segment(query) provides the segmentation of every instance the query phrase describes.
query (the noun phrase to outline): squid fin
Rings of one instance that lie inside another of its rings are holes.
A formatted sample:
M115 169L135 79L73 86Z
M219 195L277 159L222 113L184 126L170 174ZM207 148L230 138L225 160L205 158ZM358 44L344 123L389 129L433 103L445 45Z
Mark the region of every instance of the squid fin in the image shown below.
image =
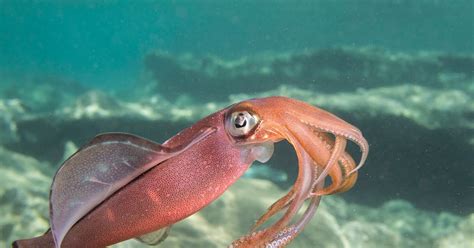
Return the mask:
M118 190L142 174L166 160L175 156L202 140L216 130L212 128L205 128L188 141L175 147L164 146L134 135L122 133L112 133L99 135L64 162L54 177L50 195L50 218L51 230L56 248L59 248L64 238L73 225L93 209Z

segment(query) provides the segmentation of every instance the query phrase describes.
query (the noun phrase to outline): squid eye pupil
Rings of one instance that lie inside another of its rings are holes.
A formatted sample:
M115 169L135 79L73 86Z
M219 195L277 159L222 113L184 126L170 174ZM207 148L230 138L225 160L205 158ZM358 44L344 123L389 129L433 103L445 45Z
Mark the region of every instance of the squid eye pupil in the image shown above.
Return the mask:
M256 126L259 122L259 117L255 114L250 113L247 111L239 111L237 112L233 112L226 116L225 123L225 129L231 136L236 137L244 137L250 133Z
M237 128L242 128L246 126L247 125L247 121L244 115L242 113L238 115L235 120L234 126Z

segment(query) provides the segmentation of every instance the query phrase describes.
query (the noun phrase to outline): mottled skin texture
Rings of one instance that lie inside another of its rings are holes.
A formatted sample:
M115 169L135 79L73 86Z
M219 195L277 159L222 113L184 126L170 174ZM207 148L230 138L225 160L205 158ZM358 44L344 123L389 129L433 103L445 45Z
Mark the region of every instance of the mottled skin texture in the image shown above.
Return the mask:
M147 172L116 193L91 212L71 229L63 242L62 247L103 247L145 234L167 226L187 217L203 208L219 196L244 173L252 161L241 161L242 153L246 151L233 145L223 127L224 110L206 118L167 141L166 145L171 146L176 143L180 143L193 136L194 132L204 126L213 126L220 127L204 141L183 152L180 156L171 158ZM50 233L42 237L50 247L54 247ZM46 247L39 244L37 247Z
M82 240L90 240L90 247L99 247L109 245L141 235L171 225L196 212L207 205L223 193L249 166L241 162L241 150L231 145L225 132L222 128L202 142L189 149L179 156L170 159L157 166L125 187L102 204L74 226L65 240L64 247L73 247ZM186 133L191 132L200 125L215 125L223 121L222 113L219 113L203 121L168 143L179 142L180 138L187 139Z
M218 197L242 175L255 158L251 154L250 149L256 145L266 142L277 142L285 139L295 147L299 163L299 173L296 181L290 192L275 203L268 210L257 222L251 233L233 242L231 247L284 247L300 233L313 216L319 203L321 195L331 194L348 190L354 185L357 177L357 171L365 161L369 146L358 129L324 110L293 99L282 97L271 97L244 101L209 116L162 144L166 146L174 146L188 142L202 128L215 127L215 132L182 153L163 162L140 176L119 190L78 221L66 235L61 247L102 247L139 236L173 224L200 210ZM232 137L226 129L225 123L229 115L237 112L247 112L257 117L258 122L254 128L243 136ZM40 237L14 243L20 247L55 247L51 232ZM349 154L345 152L346 140L354 141L361 148L362 157L358 167ZM262 230L256 229L273 215L285 209L285 214L271 226ZM306 200L310 202L308 208L302 217L296 222L290 222ZM332 184L324 188L325 175L331 176Z

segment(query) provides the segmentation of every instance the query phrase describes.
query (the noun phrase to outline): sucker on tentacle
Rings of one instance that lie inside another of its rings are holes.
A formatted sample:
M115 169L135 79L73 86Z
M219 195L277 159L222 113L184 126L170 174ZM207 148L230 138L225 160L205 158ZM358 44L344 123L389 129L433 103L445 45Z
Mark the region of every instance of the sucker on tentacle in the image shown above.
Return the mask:
M263 118L265 127L259 127L257 133L250 137L253 141L259 138L268 139L270 136L275 143L284 138L294 147L298 158L298 175L293 187L287 194L275 202L256 222L252 229L252 233L234 242L232 247L283 247L296 237L313 216L322 195L331 194L348 190L353 186L357 178L357 171L365 162L368 151L368 145L359 129L337 117L325 111L295 100L276 96L275 101L264 102L250 101L235 108L240 110L247 108L253 112L262 109L273 109L275 103L280 102L286 107L282 114L278 111L271 114L271 118ZM351 156L345 150L348 139L359 146L362 152L360 161L357 167ZM283 209L287 209L281 218L267 228L254 232L257 228ZM296 223L290 223L306 199L311 199L307 210ZM327 176L331 176L332 182L329 186L324 187L324 183Z
M343 178L340 169L336 165L344 152L346 145L346 140L343 136L335 135L335 142L329 138L327 134L321 132L312 125L308 125L299 119L290 115L287 117L293 124L292 128L294 132L303 133L307 133L307 135L301 135L297 136L300 143L304 146L308 153L314 161L318 161L324 165L323 171L318 179L317 178L316 184L320 181L324 181L328 174L331 176L333 183L329 186L316 193L322 195L330 194L338 189L338 187L342 184ZM328 154L328 158L325 162L322 155L323 151ZM299 122L303 125L300 125L294 124Z
M277 235L274 240L265 247L273 247L277 248L284 247L291 241L303 230L305 226L311 219L315 213L317 208L319 205L322 196L309 196L306 198L312 198L306 210L303 215L298 222L284 229L279 233ZM323 184L323 180L313 187L317 190L321 189L324 183ZM316 167L314 167L314 171L316 175L319 175L318 171Z
M318 192L313 192L313 194L322 195L326 195L343 192L348 190L352 187L355 182L357 178L357 173L349 173L355 169L355 163L351 156L347 152L343 151L341 155L338 158L337 162L338 168L336 169L333 167L329 173L331 177L332 181L331 185L323 189ZM320 141L324 143L324 147L328 150L334 150L335 145L335 141L330 137L328 133L322 132L313 125L311 125L306 122L302 121L302 123L306 124L313 132ZM329 170L332 168L325 167ZM336 138L342 136L336 136ZM332 154L334 155L334 151Z
M306 210L298 222L288 227L286 227L280 231L271 239L265 243L254 246L248 246L247 242L251 239L264 239L263 237L266 233L266 229L258 231L252 231L250 235L245 236L238 240L233 242L229 247L230 248L250 247L275 248L282 248L289 244L293 239L297 237L299 233L303 230L305 226L311 219L315 213L321 199L321 196L309 196L306 198L312 198ZM315 190L323 188L323 182L319 182L318 185L314 186ZM317 167L314 167L315 178L319 177L318 176L318 171Z
M345 153L344 153L340 160L338 164L341 171L343 175L343 180L339 187L332 193L339 193L344 192L352 188L356 181L358 176L358 173L356 172L349 175L347 171L352 171L355 167L355 163L353 159L351 158L349 154Z
M347 174L350 175L360 169L364 164L367 158L368 152L368 145L367 141L363 138L361 133L360 130L352 126L350 130L354 134L350 134L344 131L339 131L334 128L333 129L320 126L317 125L308 121L306 121L302 119L300 119L301 122L325 133L330 133L335 135L342 136L350 140L355 143L360 147L361 151L362 154L358 165L352 170ZM290 114L292 113L297 115L295 116L301 115L293 111L292 112L286 112Z
M332 170L338 173L338 177L332 176L333 180L332 185L319 190L315 193L322 195L329 194L338 189L343 181L338 179L341 178L342 180L342 174L339 168L338 163L339 163L341 154L344 152L346 145L346 139L341 136L336 136L335 144L334 144L330 158L327 163L323 171L320 176L316 182L316 185L319 181L323 181L326 177L328 173Z
M257 222L257 226L261 225L265 221L284 207L287 204L278 204L278 202L282 202L287 201L288 208L284 215L279 220L269 227L261 231L250 234L234 242L232 247L283 247L298 235L297 229L293 232L287 225L295 215L301 207L305 200L309 197L314 185L313 181L320 177L317 169L315 169L315 164L311 157L305 150L294 136L291 131L287 132L289 142L295 146L299 163L299 172L293 189L285 196L278 201L277 202L279 208L273 208L274 211L265 213ZM312 214L307 211L298 223L307 223L311 217L307 217ZM319 199L319 196L315 196L314 199ZM307 207L311 209L311 204ZM322 185L322 179L319 184ZM292 197L291 201L287 200Z

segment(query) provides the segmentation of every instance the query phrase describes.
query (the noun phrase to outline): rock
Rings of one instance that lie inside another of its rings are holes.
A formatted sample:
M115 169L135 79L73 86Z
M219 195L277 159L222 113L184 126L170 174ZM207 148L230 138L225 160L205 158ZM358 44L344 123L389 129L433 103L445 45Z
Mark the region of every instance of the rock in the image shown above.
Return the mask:
M217 102L216 106L222 106L248 98L272 95L285 95L300 99L329 110L358 126L365 134L372 146L367 167L361 171L367 176L360 177L355 194L348 194L348 198L375 206L390 198L403 198L414 202L418 206L434 210L448 209L465 215L474 211L469 198L464 192L474 175L470 165L474 159L472 151L474 146L474 57L470 55L426 52L409 54L392 52L374 48L330 48L322 50L281 54L266 54L232 60L226 60L210 56L198 58L191 55L173 56L157 52L149 55L145 60L148 70L152 73L157 91L170 99L182 94L191 94L199 102ZM296 172L288 169L286 158L293 156L287 152L283 155L275 154L281 162L275 162L275 167L284 170L293 178ZM383 194L369 185L389 185ZM398 185L401 177L406 179L403 185ZM189 106L195 113L200 110Z
M91 119L114 118L134 118L152 120L159 118L160 116L156 111L142 104L136 103L129 103L121 101L116 98L101 91L93 90L95 91L89 91L77 97L75 101L71 105L67 105L63 108L59 108L57 115L66 119Z
M174 56L160 52L149 54L145 59L146 67L151 73L158 92L169 99L173 99L182 94L190 94L201 101L226 100L228 95L237 93L258 92L263 92L274 89L278 85L283 84L296 86L300 88L326 93L355 90L359 88L369 89L387 86L394 86L402 84L413 84L445 89L469 84L473 78L474 57L467 55L458 55L426 52L415 54L397 53L372 47L364 48L346 48L330 48L313 51L273 54L269 53L231 60L225 60L212 56L198 58L188 54L181 56Z
M469 247L469 242L472 242L473 214L465 219L446 213L437 214L416 209L410 204L402 200L388 202L382 208L373 208L355 204L350 204L337 196L323 197L321 206L313 219L290 247L423 247L451 247L450 244L459 244L459 247ZM168 238L162 243L161 247L224 247L234 240L247 233L254 222L274 201L286 192L267 180L243 178L233 185L222 196L200 212L174 225ZM53 173L47 164L39 162L32 158L0 148L0 208L3 215L0 221L0 245L7 246L15 239L31 237L42 234L48 227L48 195L50 183ZM149 247L134 240L130 240L112 247Z
M360 120L365 119L376 118L395 117L405 119L430 130L437 129L446 129L455 128L474 129L474 89L436 89L414 85L404 85L385 87L381 87L373 89L360 89L354 92L345 92L330 94L324 94L284 85L275 89L258 94L233 94L229 96L231 102L235 102L254 97L263 97L273 95L281 95L296 98L336 113L351 115L350 118Z
M53 106L47 113L26 111L13 115L0 112L0 126L9 131L1 133L0 143L11 150L29 155L56 165L62 162L66 142L70 141L79 146L86 143L100 132L130 132L161 143L198 119L243 99L273 95L284 95L303 100L332 112L360 128L370 143L370 156L352 193L343 195L346 200L377 207L390 199L401 198L413 202L415 206L436 211L447 210L464 215L472 213L474 209L470 195L464 191L471 186L474 173L471 167L474 155L474 82L472 68L473 59L472 55L456 55L436 53L421 53L415 54L395 53L373 48L334 48L299 53L273 54L243 58L233 61L213 57L197 58L190 55L177 58L159 53L151 54L146 60L156 79L146 91L125 92L125 97L92 90L74 96ZM278 182L280 187L287 187L296 176L296 162L292 147L279 145L271 162L272 167L286 173L288 180ZM200 83L199 88L187 83L193 80ZM358 154L358 150L348 146L351 153ZM167 70L165 77L160 77L161 70ZM233 83L232 87L221 87L226 83ZM373 185L384 185L384 190ZM159 91L150 91L153 87Z
M0 130L3 130L0 133L0 144L2 144L18 142L18 138L16 120L19 116L25 113L25 110L22 103L19 99L11 99L7 100L3 99L0 99Z
M436 247L439 248L457 247L458 248L472 248L474 243L474 214L471 214L458 225L457 231L453 232L449 235L442 238L436 242Z
M190 104L189 100L183 99L178 102L171 102L156 95L142 98L135 102L127 102L100 92L90 92L78 98L76 102L59 109L52 114L23 115L15 121L17 141L7 142L6 146L12 150L28 154L56 165L62 161L64 145L68 140L79 146L86 143L99 133L106 132L129 132L160 142L164 141L202 117L230 104L244 99L272 95L284 95L302 100L333 112L359 127L363 132L371 146L370 156L353 193L345 195L346 198L361 203L376 206L389 199L400 198L410 200L418 206L433 210L449 209L454 212L468 214L474 210L468 195L462 193L464 189L470 185L474 173L469 165L474 159L472 151L474 144L474 127L473 122L474 100L472 92L453 89L444 90L412 85L401 85L349 92L324 94L289 86L281 86L276 89L256 94L237 94L229 96L229 101ZM283 171L288 174L288 181L279 183L283 187L291 183L296 174L296 163L292 147L288 147L284 149L278 148L271 163L273 168ZM387 185L383 192L371 185ZM352 154L358 154L358 150L352 149ZM412 173L415 169L424 173ZM398 180L404 178L403 184Z
M47 112L69 103L78 95L88 89L75 81L63 78L57 76L44 74L45 75L40 75L28 76L20 82L3 82L0 86L0 98L11 99L20 99L27 108L37 112Z
M22 237L28 237L32 235L37 235L45 231L48 225L48 217L49 213L48 206L48 196L53 172L48 164L39 162L33 158L9 151L1 147L0 148L0 211L3 215L0 219L0 246L5 247L15 238Z

